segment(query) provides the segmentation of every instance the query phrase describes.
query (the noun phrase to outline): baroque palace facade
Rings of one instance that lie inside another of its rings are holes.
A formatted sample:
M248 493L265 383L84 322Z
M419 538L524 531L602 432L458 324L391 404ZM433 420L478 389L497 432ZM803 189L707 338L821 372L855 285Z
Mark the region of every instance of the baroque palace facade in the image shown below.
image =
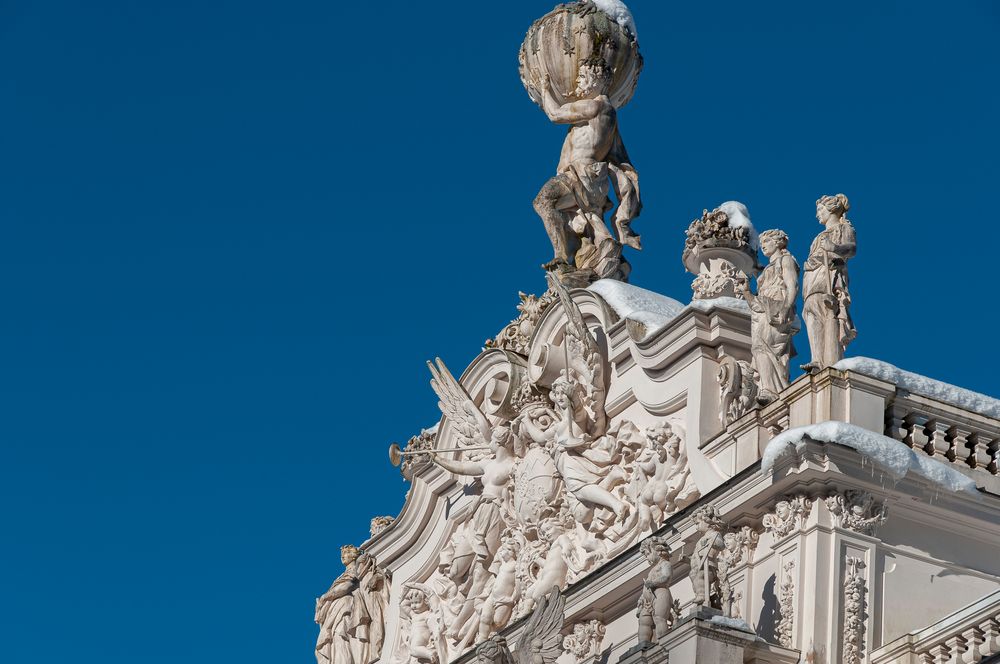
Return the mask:
M553 245L553 260L546 265L549 289L539 297L522 294L517 317L457 376L440 359L429 366L443 417L437 425L389 452L411 485L401 514L373 519L371 540L342 550L345 569L316 606L318 664L445 664L478 660L484 664L731 663L893 664L1000 661L1000 401L864 358L843 358L853 336L847 266L857 247L846 195L822 196L815 207L822 229L801 266L787 250L787 236L778 229L758 234L741 203L727 202L690 223L682 260L693 276L693 300L685 304L627 283L630 269L622 249L642 246L631 226L640 209L638 178L617 128L616 110L631 99L642 65L631 14L619 0L587 0L559 6L531 26L521 50L521 77L529 94L553 122L570 126L557 173L541 189L534 204ZM792 337L805 326L811 354L804 375L789 381Z

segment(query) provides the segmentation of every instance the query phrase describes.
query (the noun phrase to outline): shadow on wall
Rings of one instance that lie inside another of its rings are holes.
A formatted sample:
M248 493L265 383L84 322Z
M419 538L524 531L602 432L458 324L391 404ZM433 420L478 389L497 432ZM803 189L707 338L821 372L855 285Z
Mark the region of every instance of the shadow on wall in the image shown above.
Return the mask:
M759 637L770 643L776 643L776 625L779 619L778 600L775 590L776 580L776 575L771 575L764 586L761 597L763 601L762 609L756 622L756 632Z

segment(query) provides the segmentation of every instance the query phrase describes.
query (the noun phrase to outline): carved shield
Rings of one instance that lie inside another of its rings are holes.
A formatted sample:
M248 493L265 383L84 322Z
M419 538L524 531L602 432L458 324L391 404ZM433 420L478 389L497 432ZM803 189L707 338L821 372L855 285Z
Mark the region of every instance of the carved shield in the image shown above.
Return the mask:
M518 520L522 527L536 526L542 519L554 513L554 506L563 490L562 482L551 456L543 449L535 447L528 451L515 470L514 497L513 501Z

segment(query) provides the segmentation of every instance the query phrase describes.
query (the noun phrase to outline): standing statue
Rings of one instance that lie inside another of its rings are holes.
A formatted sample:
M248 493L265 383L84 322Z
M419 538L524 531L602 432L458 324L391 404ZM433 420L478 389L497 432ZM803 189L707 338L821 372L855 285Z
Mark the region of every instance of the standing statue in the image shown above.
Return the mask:
M321 627L316 647L317 664L368 664L380 656L385 634L385 616L389 595L388 574L378 566L370 555L362 553L354 546L348 545L341 548L341 558L346 570L324 595L317 599L315 619Z
M652 566L644 582L638 605L639 630L638 635L639 644L657 641L669 631L674 621L674 606L670 586L672 579L672 569L669 558L670 552L666 539L662 537L652 536L641 543L640 552Z
M632 165L618 131L617 110L632 97L642 64L631 16L610 16L595 3L585 0L561 5L532 25L520 51L521 79L532 99L539 104L553 123L570 125L555 175L540 190L533 205L542 220L553 247L555 257L542 267L556 273L560 279L579 287L602 278L627 279L630 267L622 255L622 246L641 249L640 237L633 233L630 226L641 210L637 173ZM618 204L610 231L603 217L613 207L608 191L613 187Z
M804 304L803 315L807 328L812 360L802 367L807 370L825 368L843 359L845 348L857 335L849 310L850 300L848 285L847 261L856 254L856 236L854 228L846 216L850 208L848 198L841 193L834 196L824 196L816 202L817 220L826 227L813 241L804 268L802 296Z
M768 403L776 399L778 394L789 385L789 360L797 354L792 339L798 331L795 302L798 295L798 264L787 249L788 237L782 230L769 230L760 235L761 250L770 261L757 278L758 291L756 295L752 293L746 280L741 280L738 285L751 310L751 338L752 368L758 373L759 389L757 399L762 403Z
M722 610L717 559L721 551L726 548L722 534L724 525L715 506L707 505L694 512L692 518L702 536L696 543L690 558L690 569L689 574L694 590L694 604L705 605L715 609Z

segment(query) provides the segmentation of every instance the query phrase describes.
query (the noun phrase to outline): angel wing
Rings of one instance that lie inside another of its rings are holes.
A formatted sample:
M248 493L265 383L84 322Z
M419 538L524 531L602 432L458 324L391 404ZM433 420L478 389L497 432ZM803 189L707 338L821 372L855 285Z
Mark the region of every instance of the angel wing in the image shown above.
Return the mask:
M553 664L562 653L562 638L560 633L565 619L564 612L565 599L557 587L554 588L538 602L520 636L516 653L518 664Z
M430 362L427 363L432 375L431 385L439 400L438 406L442 413L452 424L459 437L461 446L485 446L489 444L491 436L491 428L489 422L466 391L454 377L440 358L435 358L436 366Z
M572 299L565 285L549 272L547 276L551 288L557 293L567 317L566 335L564 345L568 352L570 365L567 370L576 372L580 381L586 389L587 397L586 407L591 412L594 430L589 432L595 437L602 435L606 432L606 417L605 410L606 390L603 357L596 340L585 323L582 312Z

